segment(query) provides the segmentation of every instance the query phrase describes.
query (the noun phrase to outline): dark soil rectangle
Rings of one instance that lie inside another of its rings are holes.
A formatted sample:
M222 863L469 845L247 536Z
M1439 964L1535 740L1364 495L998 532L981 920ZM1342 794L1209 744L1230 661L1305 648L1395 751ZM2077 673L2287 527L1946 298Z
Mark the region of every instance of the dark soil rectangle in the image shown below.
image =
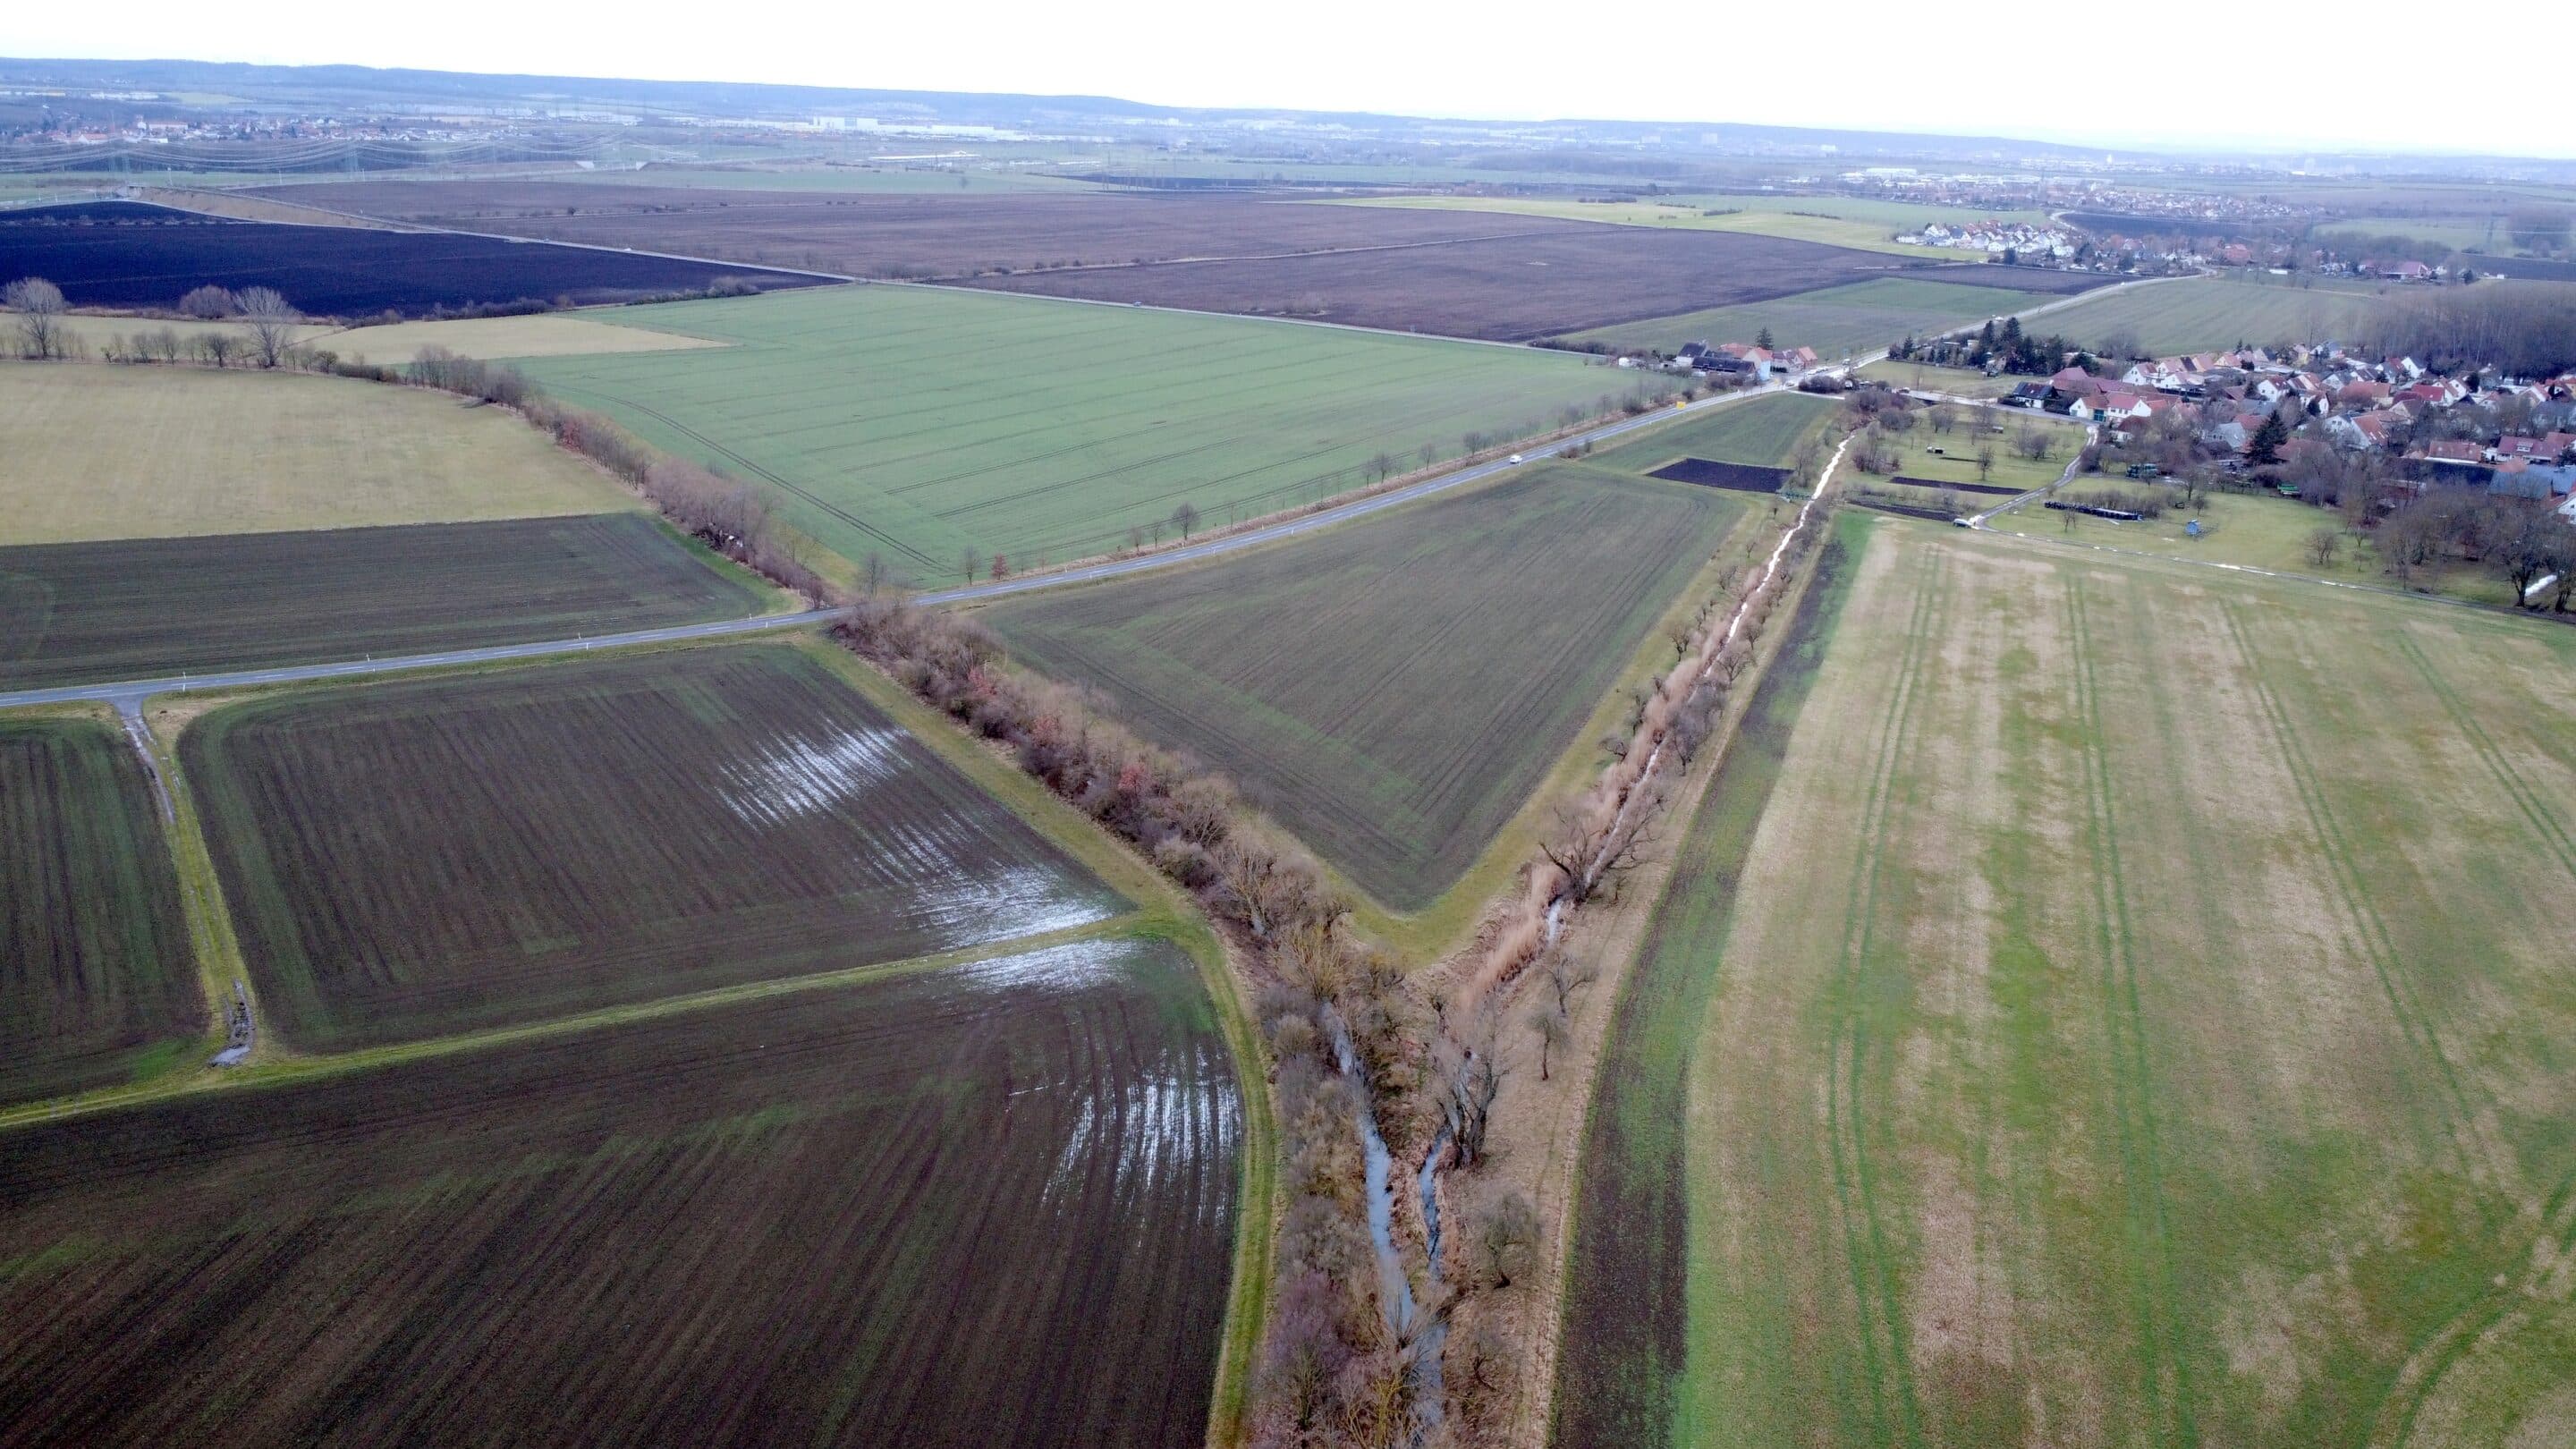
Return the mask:
M287 1039L303 1047L342 1048L497 1026L748 981L802 975L994 943L1113 916L1127 903L1034 830L937 758L799 646L745 645L524 667L496 673L275 695L207 715L180 742L254 983Z
M1893 483L1929 489L1995 496L2017 496L2029 490L2002 485L1943 481L1900 475L1890 479Z
M1398 910L1419 910L1449 888L1523 805L1660 615L1744 508L1727 494L1639 480L1607 480L1533 463L1504 482L1206 566L1043 594L988 611L1013 653L1054 676L1097 686L1140 731L1232 774L1248 795L1376 899Z
M1762 300L1894 274L1949 280L1952 270L1921 268L1902 258L1754 234L1580 224L1581 230L1378 250L1016 274L978 279L975 285L1028 293L1266 315L1505 341L1528 341L1623 322Z
M389 181L328 189L329 204L370 214L528 235L892 278L959 280L1006 290L1223 312L1289 316L1386 328L1517 341L1901 273L2011 287L2016 277L2066 275L1997 267L1961 267L1753 234L1616 226L1575 220L1183 194L928 195L812 196L534 182L432 184ZM276 194L310 203L318 189L298 186Z
M544 181L426 182L387 180L346 185L281 187L274 196L382 217L617 247L626 246L883 278L954 278L994 271L1198 258L1259 256L1330 249L1586 230L1590 224L1551 219L1261 200L1224 196L1082 192L1047 194L809 194Z
M1790 475L1790 470L1688 457L1654 470L1648 477L1738 491L1768 493L1777 492Z
M1190 960L1161 943L1102 941L945 971L810 991L282 1085L238 1089L8 1132L0 1149L0 1436L15 1444L663 1445L1196 1446L1204 1440L1230 1276L1244 1128L1234 1069Z
M641 513L539 519L0 547L0 689L141 679L530 641L684 624L756 613L761 601L753 587L704 563L675 533Z
M272 287L309 315L355 317L391 310L409 315L524 300L606 303L677 292L703 292L725 277L762 289L815 285L818 279L742 266L463 235L242 221L137 203L104 202L0 211L0 279L37 275L55 282L74 306L170 308L196 286Z
M2129 279L2109 274L1987 262L1958 266L1947 266L1913 275L1918 280L2058 295L2075 295Z
M183 1061L205 1035L207 1018L157 804L135 750L116 729L89 719L0 719L0 1102L32 1100L126 1081Z

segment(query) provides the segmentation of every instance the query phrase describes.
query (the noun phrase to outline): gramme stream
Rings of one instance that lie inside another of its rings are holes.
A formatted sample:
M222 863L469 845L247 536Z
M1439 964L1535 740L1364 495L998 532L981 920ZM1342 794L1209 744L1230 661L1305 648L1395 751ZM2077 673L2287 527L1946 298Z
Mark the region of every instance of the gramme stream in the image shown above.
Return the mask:
M1422 1312L1392 1233L1393 1206L1392 1157L1375 1118L1373 1096L1341 1019L1327 1008L1339 1070L1355 1089L1357 1124L1362 1135L1368 1227L1378 1262L1381 1297L1388 1326L1402 1342L1409 1334L1414 1357L1410 1379L1421 1426L1426 1429L1442 1418L1444 1401L1442 1353L1447 1329L1445 1314L1414 1328ZM1417 1200L1425 1225L1428 1263L1436 1276L1443 1243L1437 1195L1438 1167L1450 1141L1444 1125L1433 1138L1415 1180ZM1817 500L1812 496L1803 503L1752 587L1745 590L1717 643L1721 646L1735 637L1753 593L1777 574L1791 542L1805 527ZM1567 900L1561 893L1545 907L1543 942L1553 947L1563 931ZM1664 741L1657 739L1637 779L1650 779L1661 756ZM1637 801L1633 795L1614 812L1613 836ZM1849 443L1848 437L1836 449L1822 476L1830 479ZM1592 872L1604 868L1595 860Z
M1364 1147L1365 1198L1369 1231L1377 1259L1381 1300L1388 1327L1402 1340L1410 1339L1414 1357L1409 1377L1417 1407L1426 1426L1440 1419L1443 1401L1441 1350L1446 1331L1445 1319L1436 1318L1415 1328L1422 1312L1392 1233L1393 1205L1392 1156L1375 1119L1371 1089L1358 1064L1347 1031L1337 1015L1329 1015L1338 1068L1353 1087L1357 1103L1356 1116ZM1441 1227L1436 1196L1436 1166L1448 1142L1445 1125L1435 1137L1415 1181L1426 1228L1428 1260L1436 1271L1441 1249Z

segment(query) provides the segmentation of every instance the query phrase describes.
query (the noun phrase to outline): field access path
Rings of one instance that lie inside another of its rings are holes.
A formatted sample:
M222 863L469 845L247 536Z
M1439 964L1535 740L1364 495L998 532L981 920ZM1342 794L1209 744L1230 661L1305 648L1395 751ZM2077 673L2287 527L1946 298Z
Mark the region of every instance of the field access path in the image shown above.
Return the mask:
M129 717L138 713L142 699L159 694L312 682L550 657L596 650L690 642L827 624L844 616L843 609L810 609L798 612L619 633L356 660L0 692L0 709L81 702L107 703ZM964 603L1179 566L1315 532L1501 474L1517 466L1507 458L1463 468L1339 506L1175 548L1078 567L915 595L913 601L930 606ZM1685 415L1693 415L1787 389L1786 383L1773 383L1624 418L1547 444L1540 456L1573 446L1597 443Z

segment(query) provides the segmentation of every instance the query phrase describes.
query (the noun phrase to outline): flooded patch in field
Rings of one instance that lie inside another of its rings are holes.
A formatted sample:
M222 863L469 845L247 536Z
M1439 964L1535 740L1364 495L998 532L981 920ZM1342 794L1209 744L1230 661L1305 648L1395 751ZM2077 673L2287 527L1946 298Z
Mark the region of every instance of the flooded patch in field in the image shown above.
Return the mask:
M955 932L969 942L1005 940L1063 930L1112 918L1121 908L1112 900L1084 890L1059 871L1033 866L969 870L952 860L945 867L951 879L926 881L914 878L924 922Z
M723 798L739 817L751 823L777 825L856 800L873 789L896 780L904 770L902 733L888 729L853 729L819 740L798 737L779 740L755 758L726 764Z
M1085 1096L1061 1150L1046 1193L1050 1200L1079 1201L1083 1185L1106 1173L1108 1190L1122 1195L1167 1192L1186 1183L1204 1162L1226 1158L1235 1150L1237 1126L1232 1076L1223 1059L1203 1057L1175 1071L1131 1079Z
M1002 992L1036 988L1066 990L1094 986L1113 981L1132 968L1127 959L1135 949L1132 942L1112 939L1081 941L969 963L954 969L954 980Z

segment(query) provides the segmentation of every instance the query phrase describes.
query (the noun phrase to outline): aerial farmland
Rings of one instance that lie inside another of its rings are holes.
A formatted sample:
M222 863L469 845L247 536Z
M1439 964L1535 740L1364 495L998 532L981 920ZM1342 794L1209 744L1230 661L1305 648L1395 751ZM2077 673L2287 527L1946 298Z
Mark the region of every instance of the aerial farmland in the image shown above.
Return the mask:
M923 588L973 581L997 555L1019 570L1179 536L1171 516L1185 503L1209 527L1318 501L1465 451L1468 434L1494 442L1615 410L1633 396L1659 398L1678 384L1533 351L1315 327L911 287L864 286L814 294L626 309L618 322L730 343L718 350L532 359L524 370L554 395L613 417L653 445L727 469L775 491L783 518L855 568L874 553L890 574Z
M2486 86L2475 143L2560 153L2443 155L2457 120L2352 100L2528 48L2529 16L2387 33L2325 16L2290 47L2214 46L2189 26L1962 25L1948 13L1678 12L1528 34L1383 7L1347 36L1317 17L983 15L746 16L509 30L538 76L424 71L414 34L328 15L268 30L151 6L27 16L30 46L116 22L118 47L269 47L315 64L0 58L0 1445L881 1445L1081 1449L2544 1449L2576 1441L2576 302L2576 168L2540 86ZM2157 80L2146 103L2036 123L2021 77L2077 56ZM943 66L1017 68L1034 94L841 89L778 68L919 67L932 31Z
M2563 1238L2565 1004L2549 982L2570 864L2559 824L2576 792L2554 716L2569 643L2558 631L2294 584L2223 587L2189 566L1975 542L1908 523L1856 529L1846 597L1815 626L1822 652L1795 738L1746 759L1745 798L1704 808L1643 960L1638 1004L1622 1016L1585 1212L1575 1258L1562 1438L1590 1442L1798 1443L1820 1422L1845 1440L2014 1441L2042 1420L2088 1441L2133 1424L2168 1439L2348 1443L2440 1424L2439 1442L2477 1442L2548 1389L2565 1310L2528 1286ZM1643 1279L1671 1309L1650 1326L1627 1310Z

